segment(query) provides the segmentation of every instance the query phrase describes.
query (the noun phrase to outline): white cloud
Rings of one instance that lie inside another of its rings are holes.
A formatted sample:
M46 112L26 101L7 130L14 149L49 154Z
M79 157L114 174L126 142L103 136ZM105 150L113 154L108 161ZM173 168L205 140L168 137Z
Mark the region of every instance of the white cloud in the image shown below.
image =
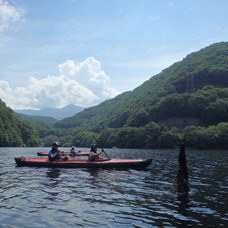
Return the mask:
M11 5L6 1L2 0L0 0L0 32L2 32L6 29L13 23L18 21L21 20L24 12L21 8L18 8Z
M59 65L59 76L55 76L49 75L41 80L34 77L29 77L27 84L23 87L12 88L7 81L0 81L0 98L10 107L14 109L28 109L30 108L37 109L45 107L51 107L56 108L65 106L69 104L73 104L85 107L91 106L108 99L115 97L118 93L115 89L110 87L110 78L101 68L101 63L97 60L89 56L85 61L79 63L69 60Z

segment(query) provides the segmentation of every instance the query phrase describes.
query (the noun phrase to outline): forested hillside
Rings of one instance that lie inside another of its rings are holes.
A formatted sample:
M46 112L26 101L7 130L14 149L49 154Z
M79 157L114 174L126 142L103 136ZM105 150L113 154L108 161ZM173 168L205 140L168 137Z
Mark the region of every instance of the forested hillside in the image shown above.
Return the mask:
M60 132L63 131L65 138L67 136L72 139L72 144L87 145L92 141L92 133L96 135L103 146L112 147L111 146L137 148L163 148L175 146L177 142L184 141L189 146L203 148L228 148L228 42L220 42L212 45L189 55L181 61L174 64L132 91L124 93L111 100L108 100L94 107L88 108L82 112L71 117L58 122L54 125L59 136L63 136Z
M206 117L201 116L209 107L209 102L218 102L217 99L226 99L228 84L228 42L223 42L212 45L195 53L189 54L183 61L176 63L159 74L155 76L134 90L120 95L113 99L106 101L99 105L88 109L70 118L65 119L57 123L55 127L74 127L87 126L93 131L99 131L106 127L122 127L125 125L135 127L143 126L151 121L157 122L172 117L177 117L192 116L200 118L205 123L211 124ZM212 120L212 123L224 121L222 120ZM220 91L217 88L225 88ZM202 102L203 107L200 106Z
M29 122L25 120L22 119L10 109L6 107L5 103L0 100L0 147L23 146L39 146L41 142L39 138L38 133L34 126Z
M17 113L17 114L23 118L23 119L28 120L31 122L36 123L42 122L48 124L53 124L57 122L59 120L56 120L56 119L52 117L40 116L36 116L28 115Z

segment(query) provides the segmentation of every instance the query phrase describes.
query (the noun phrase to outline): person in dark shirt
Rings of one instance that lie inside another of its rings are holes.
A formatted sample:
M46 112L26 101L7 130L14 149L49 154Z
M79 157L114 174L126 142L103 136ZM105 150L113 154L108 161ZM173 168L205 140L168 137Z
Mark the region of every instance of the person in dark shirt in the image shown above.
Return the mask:
M52 145L52 149L49 151L48 156L49 160L54 161L54 160L58 160L60 159L60 155L61 151L57 148L61 145L57 142L54 142Z

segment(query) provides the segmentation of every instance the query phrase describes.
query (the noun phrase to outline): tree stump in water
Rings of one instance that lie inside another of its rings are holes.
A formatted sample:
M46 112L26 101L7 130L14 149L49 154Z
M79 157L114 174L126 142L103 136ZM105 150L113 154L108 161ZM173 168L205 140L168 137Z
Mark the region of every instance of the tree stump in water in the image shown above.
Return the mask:
M174 191L178 193L188 193L190 189L189 187L188 178L188 171L186 158L185 149L185 145L183 144L181 144L180 147L178 160L179 164L178 174L177 174L174 185L173 190Z

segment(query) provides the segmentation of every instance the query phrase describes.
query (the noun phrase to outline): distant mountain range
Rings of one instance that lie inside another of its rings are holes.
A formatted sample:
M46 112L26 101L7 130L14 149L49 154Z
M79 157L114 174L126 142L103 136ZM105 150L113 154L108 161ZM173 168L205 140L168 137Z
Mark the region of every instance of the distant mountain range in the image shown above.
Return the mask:
M69 117L74 115L84 110L86 108L78 106L71 104L59 109L50 108L46 108L39 110L13 110L17 113L26 115L40 117L38 116L47 117L51 117L57 120L61 120L67 117Z

